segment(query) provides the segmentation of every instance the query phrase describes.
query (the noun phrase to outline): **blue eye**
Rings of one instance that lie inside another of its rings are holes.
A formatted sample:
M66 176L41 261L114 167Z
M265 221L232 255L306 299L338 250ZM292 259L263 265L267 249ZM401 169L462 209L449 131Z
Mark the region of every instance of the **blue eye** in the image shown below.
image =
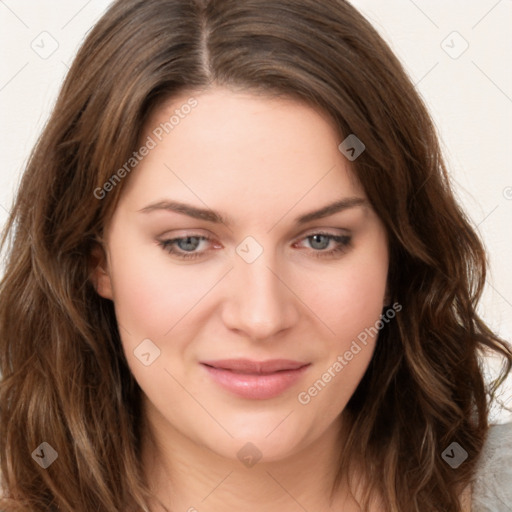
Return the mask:
M171 239L167 240L159 241L159 245L166 251L183 259L193 259L201 256L204 252L193 252L199 245L201 241L211 241L210 238L202 236L190 235L190 236Z
M306 237L305 240L308 240L311 246L316 250L312 252L315 257L327 257L346 252L350 245L352 240L351 236L345 235L331 235L333 234L318 232L320 233L315 233ZM325 250L332 242L336 242L334 248L327 250Z
M347 235L335 235L327 233L319 232L307 236L301 240L308 240L313 249L312 254L315 257L331 257L346 252L351 244L352 237ZM212 242L211 238L200 235L191 234L185 237L180 237L167 240L158 241L159 246L172 255L184 260L195 259L204 256L207 251L196 251L202 242ZM335 244L334 248L326 250L333 241Z

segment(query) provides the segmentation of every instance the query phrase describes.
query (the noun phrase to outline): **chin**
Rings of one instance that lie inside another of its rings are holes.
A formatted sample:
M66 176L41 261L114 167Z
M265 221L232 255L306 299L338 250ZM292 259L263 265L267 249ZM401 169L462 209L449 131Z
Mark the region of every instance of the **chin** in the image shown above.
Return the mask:
M257 458L264 462L271 462L283 460L299 452L314 440L314 428L308 428L293 409L289 408L281 413L266 414L264 420L260 417L259 419L238 413L238 421L230 426L224 425L233 436L233 438L226 434L217 435L213 440L210 432L204 432L203 442L208 448L222 457L230 459L238 459L243 463L244 456ZM321 436L321 430L317 433Z

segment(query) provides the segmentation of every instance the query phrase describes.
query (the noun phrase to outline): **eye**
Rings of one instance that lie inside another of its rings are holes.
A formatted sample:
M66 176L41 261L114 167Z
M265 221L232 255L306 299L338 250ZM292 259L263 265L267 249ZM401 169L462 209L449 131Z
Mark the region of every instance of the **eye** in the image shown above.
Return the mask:
M185 237L180 237L172 239L159 241L158 244L166 251L182 259L193 259L201 256L206 251L194 252L203 241L209 242L213 241L209 238L201 235L189 235Z
M165 251L182 260L189 260L198 258L204 256L208 249L198 250L204 242L207 246L214 241L210 238L202 235L191 234L186 236L165 240L159 240L158 245L162 247ZM331 257L346 252L351 244L352 237L348 235L335 235L330 233L316 232L300 240L308 241L312 249L312 255L315 257ZM331 245L335 246L327 250L326 249Z
M347 251L351 245L352 237L348 235L335 235L330 233L318 232L307 236L303 240L308 241L313 249L313 257L327 257L334 256L337 254L341 254ZM332 243L334 246L328 250L326 250Z

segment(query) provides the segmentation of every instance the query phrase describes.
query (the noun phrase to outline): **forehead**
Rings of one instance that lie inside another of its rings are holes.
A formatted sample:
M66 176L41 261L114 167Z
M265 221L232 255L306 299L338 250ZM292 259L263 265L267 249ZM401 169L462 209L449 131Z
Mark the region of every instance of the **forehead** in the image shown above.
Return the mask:
M153 111L145 124L141 144L151 139L153 147L137 166L131 176L124 195L131 199L136 199L138 203L153 201L166 194L178 195L177 199L219 203L247 208L290 206L293 202L304 201L305 207L345 196L365 195L348 162L338 149L342 137L331 119L326 115L296 99L269 97L246 92L235 92L225 89L217 88L203 93L183 93L163 103Z

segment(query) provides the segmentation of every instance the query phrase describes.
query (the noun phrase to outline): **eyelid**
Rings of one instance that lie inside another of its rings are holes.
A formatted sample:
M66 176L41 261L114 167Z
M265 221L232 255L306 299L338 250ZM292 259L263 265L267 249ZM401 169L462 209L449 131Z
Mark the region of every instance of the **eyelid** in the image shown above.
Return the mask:
M351 236L351 230L339 228L324 228L318 227L316 228L310 228L294 238L294 243L310 236L321 234L328 236ZM158 237L159 240L164 241L168 241L192 237L203 238L206 240L211 242L217 239L209 234L204 234L199 231L183 229L171 234L164 234Z
M308 229L299 235L296 239L300 239L317 234L322 234L336 236L342 236L347 235L347 236L351 235L351 231L347 229L339 228L328 228L316 227Z

